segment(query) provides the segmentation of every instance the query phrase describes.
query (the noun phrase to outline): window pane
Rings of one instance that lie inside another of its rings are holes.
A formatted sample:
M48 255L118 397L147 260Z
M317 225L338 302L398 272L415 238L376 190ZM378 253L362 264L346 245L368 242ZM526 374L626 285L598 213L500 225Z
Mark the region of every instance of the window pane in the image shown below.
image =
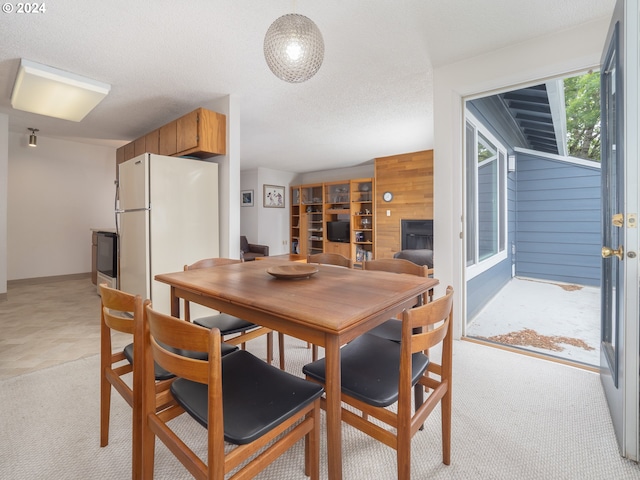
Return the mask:
M496 146L491 143L485 136L478 132L478 161L479 165L487 161L496 159L497 150Z
M478 164L478 260L481 261L490 257L498 252L498 204L497 163L495 160ZM480 147L481 141L478 142L480 153ZM489 151L485 148L484 152Z
M465 220L466 238L466 265L472 278L491 268L507 258L507 232L508 228L507 217L507 174L506 149L470 115L465 122L465 146L466 216Z

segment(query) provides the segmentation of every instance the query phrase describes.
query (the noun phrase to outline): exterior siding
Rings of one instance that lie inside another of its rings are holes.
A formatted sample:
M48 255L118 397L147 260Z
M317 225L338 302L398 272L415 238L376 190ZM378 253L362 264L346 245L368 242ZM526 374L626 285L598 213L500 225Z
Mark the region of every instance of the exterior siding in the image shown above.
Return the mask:
M494 267L467 281L467 321L471 321L482 309L510 280L513 275L530 278L593 286L600 286L601 212L600 168L598 164L589 165L530 152L515 151L519 146L516 139L503 127L495 128L496 119L491 117L491 112L481 104L474 101L466 103L468 108L494 136L506 145L510 155L516 155L516 171L508 173L508 235L507 244L508 258Z
M516 207L516 276L595 286L600 285L601 212L600 203L600 169L596 166L592 167L518 152L517 158Z
M516 185L515 174L509 173L507 179L507 204L508 208L507 217L507 226L508 230L507 241L508 258L486 271L471 279L467 283L467 320L471 321L492 298L509 282L512 277L512 266L513 258L511 252L511 245L515 236L516 220L516 194L515 189Z

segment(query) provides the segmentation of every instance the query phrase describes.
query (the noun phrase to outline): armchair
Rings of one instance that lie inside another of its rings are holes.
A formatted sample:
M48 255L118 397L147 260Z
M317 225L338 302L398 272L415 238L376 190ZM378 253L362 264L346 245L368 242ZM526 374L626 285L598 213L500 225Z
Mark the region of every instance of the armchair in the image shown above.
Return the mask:
M256 257L269 256L269 246L266 245L254 244L249 243L246 236L240 236L240 248L244 261L253 261Z

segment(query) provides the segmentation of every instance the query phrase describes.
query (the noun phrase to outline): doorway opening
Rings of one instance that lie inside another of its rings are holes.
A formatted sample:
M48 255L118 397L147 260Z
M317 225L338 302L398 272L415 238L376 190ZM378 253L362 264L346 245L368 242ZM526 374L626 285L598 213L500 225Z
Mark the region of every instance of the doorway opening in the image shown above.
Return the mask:
M514 348L589 367L596 367L600 360L600 260L601 204L599 150L600 133L599 72L590 73L551 81L466 102L465 139L465 192L467 311L466 337Z

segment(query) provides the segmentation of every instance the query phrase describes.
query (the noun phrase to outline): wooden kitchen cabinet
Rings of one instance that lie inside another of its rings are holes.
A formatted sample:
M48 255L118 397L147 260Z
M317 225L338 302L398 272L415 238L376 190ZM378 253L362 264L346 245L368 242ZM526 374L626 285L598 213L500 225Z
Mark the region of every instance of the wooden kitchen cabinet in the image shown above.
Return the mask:
M222 155L226 154L226 116L203 108L199 108L194 111L176 120L177 138L177 151L174 155L181 156L193 156L203 158L209 157L215 155Z
M159 128L159 155L174 155L177 151L177 121L173 121Z
M159 128L145 135L145 144L146 152L154 154L160 154L160 147L159 143L160 133Z
M121 147L116 150L116 167L121 163L144 153L151 153L169 156L186 156L204 158L226 154L226 116L203 108L199 108Z
M177 140L177 148L176 152L183 152L194 148L198 146L198 130L199 110L196 110L176 120Z
M142 137L137 139L133 142L134 144L134 157L138 156L145 153L147 151L146 148L146 137Z
M124 161L128 160L135 157L135 146L134 142L130 142L124 146Z

